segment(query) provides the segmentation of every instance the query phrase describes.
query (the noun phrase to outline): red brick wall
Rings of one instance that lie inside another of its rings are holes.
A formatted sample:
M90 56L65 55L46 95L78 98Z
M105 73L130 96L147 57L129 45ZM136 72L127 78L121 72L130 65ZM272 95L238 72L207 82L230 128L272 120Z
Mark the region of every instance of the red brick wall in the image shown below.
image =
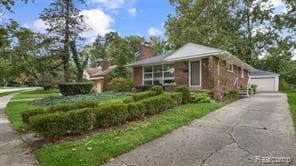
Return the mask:
M240 74L239 77L240 87L241 87L245 88L247 85L249 78L248 72L250 72L248 70L244 69L244 76L242 79Z
M178 62L174 64L175 70L175 81L177 85L183 85L188 87L189 83L189 66L188 62Z
M214 87L218 87L217 86L218 81L217 80L218 76L217 78L218 68L218 58L214 57L215 56L210 56L208 59L208 71L209 69L208 78L208 89L211 89L209 90L216 88Z
M138 60L142 60L153 57L153 48L148 44L143 44L140 49Z
M209 79L209 60L208 58L206 59L202 59L202 89L208 89L210 88Z
M135 86L133 87L142 86L143 78L142 67L134 67L133 70L133 74L132 72L133 78L133 86Z
M238 74L239 81L240 85L247 85L248 79L248 72L246 69L244 73L244 79L243 77L242 79L240 74L241 73L237 73L238 68L235 64L232 71L234 72L230 72L226 70L226 62L220 60L220 82L219 86L220 92L218 92L218 63L219 59L218 58L214 56L210 56L209 58L202 59L202 89L209 89L217 100L221 99L223 95L226 91L237 89L236 85L234 85L234 82ZM180 85L189 86L189 63L187 62L178 62L174 64L175 70L175 81L177 85ZM133 80L134 86L141 86L142 84L142 67L134 67L133 70Z
M221 86L223 89L223 91L226 91L236 89L236 84L234 84L237 77L237 69L238 69L236 65L233 65L233 72L227 71L226 66L226 62L224 61L221 65Z

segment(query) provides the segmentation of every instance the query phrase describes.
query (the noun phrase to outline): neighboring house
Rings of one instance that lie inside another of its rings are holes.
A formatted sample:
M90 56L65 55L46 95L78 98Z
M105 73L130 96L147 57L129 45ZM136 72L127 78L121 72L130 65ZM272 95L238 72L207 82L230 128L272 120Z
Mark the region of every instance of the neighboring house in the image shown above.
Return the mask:
M111 71L111 70L115 68L117 66L110 66L110 64L107 60L103 60L100 66L96 68L89 68L85 69L84 73L84 77L86 80L90 80L94 82L96 87L97 92L100 93L107 90L107 84L109 80L108 79L108 75Z
M257 85L257 89L255 89L259 92L277 92L279 89L279 74L278 74L271 72L260 70L255 71L250 73L251 80L251 84L255 84Z
M249 72L255 70L253 67L227 52L222 50L205 46L192 43L187 43L176 51L157 56L153 56L152 52L153 52L152 48L147 44L142 46L142 50L138 57L139 61L126 65L132 68L133 74L133 79L134 87L137 87L145 85L169 85L174 84L187 86L192 91L208 91L212 92L215 99L220 100L226 91L242 88L247 88L249 81Z

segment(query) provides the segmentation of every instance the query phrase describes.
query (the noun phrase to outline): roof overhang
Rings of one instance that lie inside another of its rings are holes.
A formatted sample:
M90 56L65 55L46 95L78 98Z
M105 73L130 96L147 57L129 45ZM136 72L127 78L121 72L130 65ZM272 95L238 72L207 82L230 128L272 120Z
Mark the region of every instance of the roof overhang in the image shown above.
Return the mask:
M281 76L279 74L275 74L273 75L255 75L257 76L252 75L254 76L250 75L251 78L271 78L272 77L273 78Z
M218 55L224 52L222 51L218 51L220 52L209 53L205 54L191 55L186 56L177 58L169 58L169 57L165 59L165 61L170 62L175 62L189 60L200 58L204 58L205 57Z
M86 80L92 80L90 81L99 80L103 80L105 78L103 77L91 77L93 78L89 78Z
M252 71L256 71L256 69L250 65L246 63L230 53L226 51L225 51L221 54L217 56L228 62L235 65L242 67L244 69L246 69Z

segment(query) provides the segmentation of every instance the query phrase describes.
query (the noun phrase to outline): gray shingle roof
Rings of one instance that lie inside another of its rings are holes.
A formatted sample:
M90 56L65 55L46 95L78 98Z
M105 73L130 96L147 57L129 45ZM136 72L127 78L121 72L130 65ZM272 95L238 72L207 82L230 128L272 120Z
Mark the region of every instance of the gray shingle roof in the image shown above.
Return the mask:
M198 44L191 43L189 42L177 50L170 56L166 58L165 57L165 61L170 61L181 60L200 57L209 55L213 55L225 52L225 51L219 49L206 46Z
M278 74L272 72L261 70L257 70L249 73L251 74L249 75L254 76L262 76L265 75L263 76L271 75L269 76L278 75Z
M183 46L177 50L161 55L150 58L135 62L131 64L125 65L128 67L140 66L145 65L149 65L162 64L172 62L187 60L205 57L210 56L219 56L220 58L224 58L230 61L235 64L240 65L244 68L247 69L254 71L255 70L253 67L234 56L229 53L229 52L214 48L202 45L192 43L188 43Z

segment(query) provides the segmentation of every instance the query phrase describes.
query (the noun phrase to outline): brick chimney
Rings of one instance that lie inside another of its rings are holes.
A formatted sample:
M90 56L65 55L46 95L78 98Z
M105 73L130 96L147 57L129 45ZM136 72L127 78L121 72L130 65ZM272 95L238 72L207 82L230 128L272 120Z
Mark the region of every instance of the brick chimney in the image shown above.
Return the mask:
M108 60L107 59L103 59L101 62L101 67L102 71L103 71L107 70L110 66L110 64Z
M142 60L153 57L153 49L151 45L147 42L145 42L145 43L141 45L139 52L138 60Z

